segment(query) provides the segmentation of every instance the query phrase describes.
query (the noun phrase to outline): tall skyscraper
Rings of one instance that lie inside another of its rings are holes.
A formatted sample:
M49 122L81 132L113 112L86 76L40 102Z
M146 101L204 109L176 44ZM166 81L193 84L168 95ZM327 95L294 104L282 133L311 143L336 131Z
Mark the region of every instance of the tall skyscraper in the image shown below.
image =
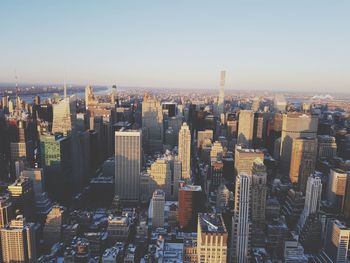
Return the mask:
M200 148L201 148L205 140L210 139L212 142L213 140L213 130L205 130L203 131L198 131L197 140L197 147Z
M13 217L14 213L12 205L12 201L11 203L10 198L8 195L1 195L0 198L0 228L4 227L5 226L10 222Z
M292 144L292 153L290 167L290 172L289 174L291 182L298 184L301 191L305 193L306 188L306 184L309 176L314 172L316 164L317 150L317 139L313 138L294 138Z
M130 201L139 201L140 185L140 175L142 163L142 157L141 159L142 149L142 135L141 131L135 130L123 130L115 132L115 194L119 196L121 200Z
M159 99L149 94L145 94L142 104L142 126L143 132L145 137L144 140L146 144L145 146L145 150L161 150L163 143L163 114L162 107L161 103Z
M327 227L327 232L325 248L325 252L329 258L330 258L331 262L344 263L348 262L347 259L348 249L349 247L350 229L337 220L329 220Z
M234 214L232 220L232 227L231 250L231 263L246 263L250 262L250 241L251 231L250 208L251 186L251 177L247 175L243 174L239 174L236 178L235 189L234 210Z
M251 175L254 161L258 158L259 159L264 160L264 153L260 150L249 149L245 149L240 146L236 146L235 153L235 161L234 166L236 175L243 173L249 175Z
M52 133L61 133L65 135L69 134L70 133L75 129L76 123L76 97L77 96L73 95L72 96L65 98L61 100L57 103L53 105L53 116Z
M34 220L35 210L35 202L33 184L32 180L26 177L21 177L18 179L12 184L8 186L8 190L10 194L13 203L14 209L18 209L28 220Z
M266 168L262 160L258 158L253 162L252 173L251 201L252 213L252 221L253 225L262 225L265 221L266 194L267 190L266 182L267 180L267 175Z
M45 135L40 135L40 150L41 166L44 170L45 174L50 175L46 179L47 192L52 199L56 201L67 201L68 198L69 200L72 189L73 167L73 161L71 141L71 137L57 136L47 134ZM62 189L66 189L63 194Z
M313 174L308 177L308 178L306 190L305 201L304 209L300 218L299 225L300 229L303 227L309 215L318 213L320 208L321 197L322 191L322 184L321 179L317 174Z
M238 133L237 144L248 148L252 147L253 140L254 124L254 112L250 110L241 110L239 114Z
M1 229L1 245L2 249L3 263L12 263L16 262L21 263L36 263L36 240L35 236L34 223L27 223L23 216L17 216L17 218L12 220L7 226Z
M45 188L44 173L43 168L25 168L21 173L22 176L25 177L29 178L32 180L33 184L33 189L36 197L37 196L38 196L45 192Z
M168 157L159 158L155 161L147 171L150 178L149 183L149 188L152 194L156 189L160 189L164 191L167 200L177 200L178 196L179 182L181 178L181 162L175 158L170 157L172 156L166 156Z
M224 111L224 105L225 89L225 83L226 71L221 71L220 76L220 89L218 101L218 116L220 116Z
M158 189L153 192L152 199L151 198L149 209L149 221L151 224L151 228L155 229L159 227L164 227L164 216L165 198L165 194L162 190Z
M331 158L336 156L337 152L337 146L336 142L335 137L326 135L319 135L317 136L318 140L318 158Z
M346 223L350 223L350 176L347 176L345 191L342 206L342 211L344 215L346 222Z
M282 127L281 143L280 152L280 159L283 167L285 171L289 171L291 159L293 139L304 137L308 138L313 139L317 137L318 122L318 115L311 115L302 113L292 112L287 112L289 113L283 114Z
M328 178L327 200L328 201L333 205L338 206L340 206L341 203L343 199L345 192L348 174L348 173L340 169L336 169L332 168L330 171Z
M197 262L204 263L223 263L227 262L227 247L228 233L221 214L198 213L197 238Z
M45 243L45 247L50 249L55 243L60 242L62 235L61 236L62 229L62 225L66 222L67 212L66 208L61 206L57 205L53 206L51 210L47 216L45 224L43 230L43 238Z
M182 229L186 229L190 227L191 227L193 218L196 218L199 211L199 209L201 205L201 198L202 190L201 186L197 185L185 185L179 189L179 202L178 221L179 227Z
M178 153L178 157L182 164L182 179L190 179L191 177L191 133L187 123L183 123L183 124L179 132Z
M85 106L87 111L90 107L98 105L97 104L97 100L94 95L93 93L93 89L92 86L89 85L85 87Z

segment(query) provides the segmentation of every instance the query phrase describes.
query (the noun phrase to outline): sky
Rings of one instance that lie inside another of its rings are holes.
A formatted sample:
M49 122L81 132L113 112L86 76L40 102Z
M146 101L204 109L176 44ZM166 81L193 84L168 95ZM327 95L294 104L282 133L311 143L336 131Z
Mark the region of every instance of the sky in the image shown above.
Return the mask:
M1 0L0 8L0 82L14 82L14 77L17 73L19 83L61 83L66 79L67 83L79 85L91 84L142 87L192 88L205 89L218 88L221 69L226 71L226 88L231 89L262 90L294 90L322 92L350 92L350 0L232 0L228 1L214 0L122 0L118 1L60 0L55 1L49 0L33 1Z

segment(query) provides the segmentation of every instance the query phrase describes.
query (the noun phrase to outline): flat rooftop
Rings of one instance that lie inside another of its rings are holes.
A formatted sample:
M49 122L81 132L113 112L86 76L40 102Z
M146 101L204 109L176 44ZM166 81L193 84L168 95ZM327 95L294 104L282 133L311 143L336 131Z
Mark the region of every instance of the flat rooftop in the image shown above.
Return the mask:
M226 227L225 225L221 214L205 213L199 213L198 216L199 223L201 228L202 232L207 233L227 233Z

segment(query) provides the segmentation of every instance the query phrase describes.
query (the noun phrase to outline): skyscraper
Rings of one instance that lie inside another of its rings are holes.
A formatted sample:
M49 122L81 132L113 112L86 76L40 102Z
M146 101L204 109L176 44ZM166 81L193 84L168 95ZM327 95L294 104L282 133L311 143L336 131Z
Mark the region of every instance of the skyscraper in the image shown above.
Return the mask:
M11 203L10 198L8 195L1 195L0 198L0 228L4 227L5 226L10 222L13 217L14 213L12 205L12 201Z
M319 212L322 190L322 184L321 179L317 174L313 174L308 177L307 185L306 189L305 202L304 208L299 222L299 226L301 229L304 225L308 216Z
M130 201L139 201L140 181L140 176L142 161L141 155L142 153L142 136L141 131L135 130L123 130L115 132L115 194L119 196L121 200Z
M178 198L179 181L181 178L181 162L175 158L169 157L158 158L151 166L147 171L150 178L149 183L149 188L152 194L156 189L160 189L164 191L167 200L177 200Z
M161 103L159 99L149 94L145 94L142 104L142 127L144 135L145 136L144 140L146 144L145 150L149 151L156 150L161 150L163 142L163 116L162 107Z
M158 189L153 192L152 199L151 198L149 209L149 217L151 224L151 228L155 229L159 227L164 227L164 216L165 198L165 194L162 190Z
M234 166L236 175L243 173L249 175L251 175L254 161L258 158L259 159L264 160L264 153L260 150L249 149L245 149L240 146L236 146L235 153L235 161Z
M46 248L51 248L55 243L60 242L61 238L61 229L66 220L67 212L66 208L61 206L57 205L53 206L51 210L47 216L45 224L43 230L43 237L45 244Z
M301 191L305 193L306 188L306 184L309 176L314 172L316 164L317 150L317 139L313 138L294 138L292 144L292 153L290 167L290 171L289 175L292 183L297 183Z
M179 132L178 153L178 157L182 164L182 179L190 179L191 175L191 135L190 130L187 124L188 123L183 123L183 124Z
M76 123L76 97L77 96L73 95L72 96L64 98L57 103L53 105L53 116L52 133L61 133L65 135L69 134L70 133L75 129Z
M318 140L318 158L331 158L337 155L337 146L336 142L335 137L326 135L319 135L317 136Z
M318 115L311 115L302 113L292 112L287 112L289 113L283 114L282 127L281 143L280 152L280 157L282 165L285 171L289 171L291 159L293 139L301 137L306 137L312 139L317 138L318 120Z
M1 229L1 243L3 259L2 263L11 263L15 262L22 263L36 263L36 240L35 236L34 223L27 223L23 216L17 216L17 218L12 220L7 226Z
M254 124L254 112L250 110L241 110L239 114L238 133L237 144L248 148L252 147L253 140Z
M226 71L221 71L220 76L220 89L218 101L218 116L220 116L224 111L224 104L225 90L224 92L225 87L225 83Z
M92 86L89 85L85 87L85 106L87 111L90 107L95 106L97 105L97 101L93 93L93 91Z
M330 171L328 179L327 199L331 204L336 206L340 206L341 202L343 199L345 192L348 174L348 173L340 169L336 169L332 168Z
M250 262L250 236L251 228L250 211L251 183L251 177L247 175L243 174L239 174L236 178L235 189L234 210L234 214L232 218L232 227L231 250L231 262L236 263L246 263Z
M261 159L257 158L253 163L252 172L252 184L251 191L252 195L251 199L252 215L252 221L253 225L261 225L264 223L265 219L266 196L267 188L266 184L267 178L267 174L265 165Z
M35 208L35 204L33 184L32 180L26 177L21 177L18 179L12 184L8 186L8 190L10 194L13 203L14 209L18 209L28 220L34 220Z
M182 229L186 229L190 227L191 227L193 218L196 218L201 204L201 196L202 190L201 186L197 185L185 185L179 189L179 202L178 221L179 227Z
M337 220L329 220L327 227L327 232L325 248L325 252L332 262L343 263L348 262L347 258L349 243L350 233L350 229Z
M221 214L198 213L197 238L197 262L204 263L223 263L227 262L227 247L228 233Z

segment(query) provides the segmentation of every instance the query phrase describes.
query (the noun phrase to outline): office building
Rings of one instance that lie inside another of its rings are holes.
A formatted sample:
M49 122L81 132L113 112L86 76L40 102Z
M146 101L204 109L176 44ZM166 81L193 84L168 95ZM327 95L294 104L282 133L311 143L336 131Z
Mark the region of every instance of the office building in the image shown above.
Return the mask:
M213 130L206 130L202 131L198 131L197 138L197 148L200 149L205 141L209 139L209 140L213 141Z
M70 133L75 129L76 125L76 99L75 95L72 95L72 96L64 98L57 103L53 105L53 114L52 133L61 133L64 135L66 135Z
M264 154L263 152L259 150L249 149L245 149L240 146L236 146L235 153L235 161L234 166L236 175L243 173L247 174L248 175L252 175L252 171L254 160L259 159L264 160Z
M130 230L130 221L129 217L123 216L116 216L110 215L108 218L108 225L107 230L109 239L113 241L114 242L118 241L119 242L125 242L128 238Z
M294 138L292 145L292 151L289 176L292 183L297 184L302 192L305 193L306 188L306 184L309 176L314 172L316 164L317 150L317 139L311 138Z
M311 115L302 113L292 112L287 113L283 114L282 125L281 143L280 152L280 157L282 165L285 171L289 171L291 159L292 152L292 148L293 140L297 138L302 138L300 137L314 139L317 137L318 119L318 115Z
M5 226L10 222L14 215L14 213L11 200L10 201L10 196L6 195L1 195L0 198L0 228L4 227Z
M251 188L251 213L253 226L263 226L265 219L266 196L267 188L266 184L267 180L267 174L265 165L261 159L256 159L253 163L252 171Z
M201 186L197 185L185 185L179 189L179 200L178 221L179 227L182 229L187 229L193 227L193 218L196 218L199 211L200 211L202 190Z
M299 225L300 228L304 228L303 227L309 215L318 213L320 208L322 189L322 184L321 179L317 174L313 174L309 176L307 183L304 208L302 214L300 218Z
M219 160L221 160L222 156L223 156L224 150L221 143L219 141L215 141L212 146L211 148L210 155L211 163L215 162Z
M317 150L318 155L318 159L327 158L332 158L336 156L337 152L337 146L336 142L335 137L326 135L319 135L317 136L318 142L318 152Z
M142 161L141 155L142 153L142 140L142 136L141 131L133 130L123 130L115 132L115 194L119 196L121 200L130 201L139 201L140 185L140 176Z
M25 217L29 220L34 220L35 210L35 199L33 185L33 181L30 179L26 177L21 177L18 179L12 184L8 186L8 190L10 194L14 209L16 210L18 209L23 215Z
M146 144L145 146L145 150L150 151L155 150L153 151L158 151L162 149L163 141L163 116L162 107L161 103L159 99L149 94L145 94L142 104L142 127L144 135L144 140Z
M346 221L346 223L350 223L350 176L347 176L346 183L345 191L343 199L342 207L342 211Z
M332 262L343 263L348 262L347 257L348 253L350 233L350 229L346 227L340 221L336 220L330 220L327 224L327 231L326 242L324 251L329 258Z
M182 179L190 179L191 177L191 135L189 127L187 123L183 123L183 124L179 132L178 153L178 158L181 162L182 168Z
M164 227L164 218L165 198L165 194L162 190L158 189L153 192L152 199L151 198L149 209L149 221L151 228L155 229L159 227Z
M45 188L44 173L43 168L26 168L21 172L21 176L26 177L32 180L33 184L33 189L36 197L37 196L38 196L45 192Z
M149 177L149 181L148 186L150 194L151 194L157 189L163 190L165 194L166 200L177 200L178 196L179 182L181 178L181 162L172 156L166 156L156 159L151 165L151 167L146 171Z
M232 219L232 226L231 249L230 262L237 263L246 263L250 262L250 250L251 226L250 209L251 199L251 176L242 173L237 175L235 185L234 212Z
M334 168L333 167L330 171L328 178L327 200L329 202L333 205L338 206L340 206L342 202L345 192L347 181L348 173L340 169Z
M237 143L237 144L247 148L252 147L254 130L254 112L250 110L241 110L239 114L238 132Z
M89 85L85 87L85 104L86 110L87 110L92 107L94 107L98 104L98 100L95 97L93 93L93 89L92 86Z
M45 243L45 247L49 249L56 243L61 241L62 237L62 225L66 222L68 214L67 210L66 208L61 206L56 205L54 206L53 206L51 210L47 216L45 224L43 230L43 238Z
M17 216L16 219L11 220L11 221L8 225L1 229L1 245L2 249L3 263L36 263L36 248L35 227L34 223L27 223L26 219L22 216Z
M221 214L198 213L197 236L197 262L204 263L223 263L227 262L227 247L228 233Z

